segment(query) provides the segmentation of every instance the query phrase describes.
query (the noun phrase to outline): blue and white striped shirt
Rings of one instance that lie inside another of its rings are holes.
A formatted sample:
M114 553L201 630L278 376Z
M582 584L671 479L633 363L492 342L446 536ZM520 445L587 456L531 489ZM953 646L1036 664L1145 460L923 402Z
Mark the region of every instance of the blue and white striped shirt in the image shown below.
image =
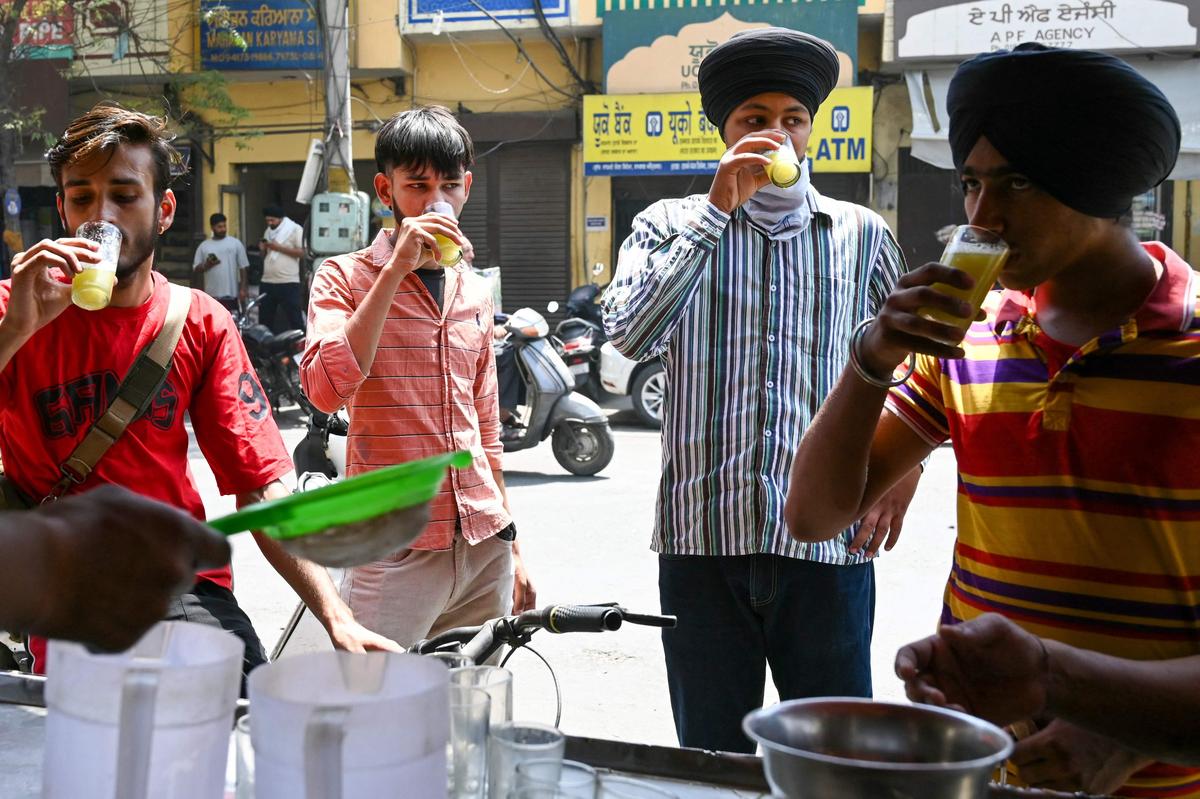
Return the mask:
M710 204L705 194L658 202L639 215L620 253L616 275L603 301L605 326L616 349L637 360L664 353L668 386L662 428L662 470L652 550L669 554L730 555L768 553L834 564L856 564L865 558L847 553L851 530L823 543L802 544L789 537L783 512L792 460L804 431L845 367L852 327L879 309L906 267L902 253L880 216L861 206L826 198L810 187L807 199L813 215L811 224L797 237L773 242L739 209L730 217Z

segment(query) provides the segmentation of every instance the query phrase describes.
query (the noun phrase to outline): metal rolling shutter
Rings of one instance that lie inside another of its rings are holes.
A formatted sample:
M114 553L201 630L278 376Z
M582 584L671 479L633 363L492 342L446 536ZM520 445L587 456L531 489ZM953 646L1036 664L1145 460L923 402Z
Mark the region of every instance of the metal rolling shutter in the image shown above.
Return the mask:
M500 266L504 311L509 312L527 306L545 314L545 306L551 299L563 304L570 289L570 200L569 145L561 142L508 144L481 159L473 168L474 180L470 198L461 217L464 230L476 248L475 266ZM477 152L486 152L492 145L478 142ZM560 314L546 314L552 321L562 318Z

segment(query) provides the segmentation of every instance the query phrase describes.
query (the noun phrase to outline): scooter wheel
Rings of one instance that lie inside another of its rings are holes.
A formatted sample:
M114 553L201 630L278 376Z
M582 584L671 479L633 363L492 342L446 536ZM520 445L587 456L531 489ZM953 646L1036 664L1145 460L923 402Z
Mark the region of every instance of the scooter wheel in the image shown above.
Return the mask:
M567 421L560 424L553 431L551 443L553 452L558 463L570 473L580 476L592 476L604 469L611 461L615 448L615 444L611 430L607 423L591 423Z

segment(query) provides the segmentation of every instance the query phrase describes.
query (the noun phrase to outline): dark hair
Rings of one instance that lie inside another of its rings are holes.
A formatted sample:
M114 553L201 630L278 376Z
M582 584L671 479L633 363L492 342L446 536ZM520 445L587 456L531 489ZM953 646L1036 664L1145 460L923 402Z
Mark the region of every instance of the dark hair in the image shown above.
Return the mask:
M105 102L96 105L89 111L72 121L58 141L45 155L59 191L63 190L62 173L66 167L88 159L100 152L107 152L110 159L121 144L149 146L154 159L154 193L159 199L171 185L173 168L182 165L180 155L171 144L175 136L168 130L166 119L124 108L114 103Z
M217 212L219 213L214 213L210 216L209 221L210 227L214 226L219 223L226 222L227 218L224 214Z
M284 211L281 206L274 204L268 204L263 209L263 217L279 218L283 218L285 215Z
M388 174L397 167L412 168L429 167L444 175L452 175L467 171L474 161L474 148L469 134L446 108L439 106L423 106L393 115L379 131L376 138L375 156L378 172Z

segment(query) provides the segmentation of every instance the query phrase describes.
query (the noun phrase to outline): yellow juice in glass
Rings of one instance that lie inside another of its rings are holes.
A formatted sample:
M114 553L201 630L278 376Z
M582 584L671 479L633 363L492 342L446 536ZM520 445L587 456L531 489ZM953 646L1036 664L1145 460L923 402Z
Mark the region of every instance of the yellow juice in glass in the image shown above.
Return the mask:
M773 184L780 188L789 188L799 180L801 173L800 165L795 154L790 147L782 147L770 154L771 163L766 169L768 177Z
M462 258L461 247L446 237L435 233L434 237L442 257L438 262L441 266L448 267L457 264Z
M976 281L971 289L962 289L936 282L932 287L939 293L966 301L973 309L971 318L961 318L937 309L922 308L919 313L926 318L942 322L966 330L974 320L974 315L982 305L987 294L994 286L1009 254L1008 246L988 231L981 232L995 240L986 242L965 242L960 240L960 228L946 248L939 262L967 273ZM980 229L970 228L974 232Z
M116 280L115 270L110 270L103 268L86 268L72 279L72 292L71 297L74 304L86 310L100 310L108 306L111 301L112 290Z

